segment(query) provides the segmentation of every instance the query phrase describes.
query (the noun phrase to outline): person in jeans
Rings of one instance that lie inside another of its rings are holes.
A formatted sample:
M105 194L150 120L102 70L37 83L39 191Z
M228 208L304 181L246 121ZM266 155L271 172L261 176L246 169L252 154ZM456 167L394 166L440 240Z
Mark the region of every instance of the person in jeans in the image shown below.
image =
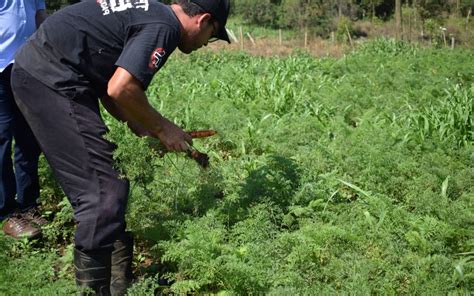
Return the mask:
M39 195L38 164L40 149L28 125L16 105L12 93L10 77L16 51L39 26L47 16L45 9L45 0L2 0L0 4L0 222L6 219L3 228L4 233L15 238L34 238L41 234L40 226L46 223L45 219L40 216L36 210ZM12 161L12 150L14 140L14 158Z
M169 151L188 152L192 143L191 136L161 114L150 105L145 92L155 74L159 71L176 48L186 55L218 39L230 42L225 27L229 11L229 0L178 0L169 6L154 0L87 0L62 9L48 18L16 55L16 62L12 72L12 83L16 101L36 137L49 164L72 205L77 226L75 234L74 260L76 281L78 285L93 289L97 295L124 295L131 278L131 267L133 248L132 236L126 232L125 216L129 189L129 182L121 177L114 166L113 153L116 146L104 138L107 128L101 117L99 102L117 119L125 122L138 135L146 135L158 138Z

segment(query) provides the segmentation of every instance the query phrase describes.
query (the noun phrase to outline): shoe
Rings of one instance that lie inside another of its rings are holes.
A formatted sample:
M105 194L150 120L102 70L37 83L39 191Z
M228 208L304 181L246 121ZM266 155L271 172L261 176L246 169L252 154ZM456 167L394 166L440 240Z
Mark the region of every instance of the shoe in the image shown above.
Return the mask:
M42 226L44 226L49 223L48 222L44 217L42 217L38 210L36 208L32 208L21 215L23 216L23 217L34 224L41 227Z
M112 296L121 296L125 295L127 290L131 283L133 278L132 268L133 250L133 236L128 232L120 239L115 241L113 245L113 249L111 259L111 276L110 291Z
M37 237L41 234L41 230L28 221L21 213L15 213L7 219L3 226L3 230L5 234L13 237L16 239L24 239L22 238L32 239Z
M107 250L100 250L87 252L83 252L77 249L74 249L74 260L76 283L79 287L88 289L93 291L93 293L80 293L81 296L89 295L102 296L110 296L110 281L111 259L111 252Z

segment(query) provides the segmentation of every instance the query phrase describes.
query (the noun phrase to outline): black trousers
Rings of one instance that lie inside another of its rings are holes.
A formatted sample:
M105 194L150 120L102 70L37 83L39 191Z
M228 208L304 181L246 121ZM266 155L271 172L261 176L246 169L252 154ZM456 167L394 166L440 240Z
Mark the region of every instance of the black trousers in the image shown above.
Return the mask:
M93 91L84 88L65 91L56 91L48 87L33 77L23 69L15 65L12 71L12 86L18 106L34 133L46 158L61 186L72 205L77 226L75 237L76 248L85 252L98 249L111 248L114 241L123 235L125 231L125 216L129 187L128 181L121 178L114 167L113 154L115 145L103 138L108 129L101 118L98 100Z

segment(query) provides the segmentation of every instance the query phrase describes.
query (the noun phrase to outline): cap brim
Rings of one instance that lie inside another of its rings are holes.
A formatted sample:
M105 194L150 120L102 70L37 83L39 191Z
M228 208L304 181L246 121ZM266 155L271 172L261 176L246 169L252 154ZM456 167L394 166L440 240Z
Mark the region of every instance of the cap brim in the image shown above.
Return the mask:
M227 41L229 43L231 43L230 39L228 35L225 27L223 27L223 28L219 30L218 38L222 40Z

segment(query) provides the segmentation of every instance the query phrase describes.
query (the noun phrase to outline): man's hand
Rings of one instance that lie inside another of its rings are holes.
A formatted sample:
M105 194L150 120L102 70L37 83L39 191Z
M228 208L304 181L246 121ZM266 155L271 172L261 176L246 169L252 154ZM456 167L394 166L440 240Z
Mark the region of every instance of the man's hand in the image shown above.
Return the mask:
M159 138L163 145L168 151L185 152L189 151L192 144L192 139L191 135L187 133L163 116L150 105L140 84L127 70L118 67L108 84L108 95L103 98L104 105L109 112L115 117L128 123L128 126L139 136L144 135Z
M168 151L185 152L189 151L192 144L192 138L190 134L184 131L176 125L167 119L163 117L161 123L161 130L158 134L158 138Z

